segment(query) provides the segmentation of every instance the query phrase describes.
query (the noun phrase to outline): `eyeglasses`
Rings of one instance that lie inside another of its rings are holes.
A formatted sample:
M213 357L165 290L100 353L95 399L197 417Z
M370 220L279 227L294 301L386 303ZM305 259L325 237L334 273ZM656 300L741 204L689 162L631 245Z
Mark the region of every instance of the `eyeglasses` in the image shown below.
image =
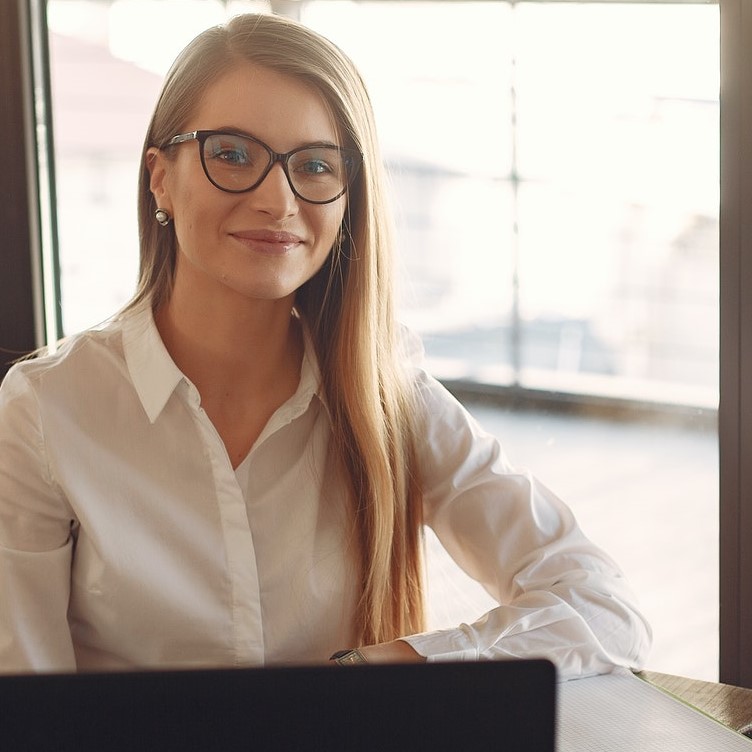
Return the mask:
M232 193L248 192L259 186L276 162L280 163L294 195L308 203L323 204L333 202L344 194L357 173L361 163L361 155L357 150L330 145L316 145L300 147L284 154L277 153L264 143L252 137L225 131L198 130L192 132L176 135L164 144L163 148L193 140L198 142L202 166L208 180L220 190Z

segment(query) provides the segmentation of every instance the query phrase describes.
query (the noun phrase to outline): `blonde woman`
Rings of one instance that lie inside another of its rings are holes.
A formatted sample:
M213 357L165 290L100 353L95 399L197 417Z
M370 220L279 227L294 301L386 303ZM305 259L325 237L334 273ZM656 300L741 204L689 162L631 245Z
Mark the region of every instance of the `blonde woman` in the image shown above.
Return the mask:
M270 15L244 15L198 36L180 55L167 77L143 146L139 204L141 274L134 300L104 328L74 336L55 353L17 364L0 388L0 671L86 670L324 662L463 660L545 655L556 663L563 678L642 664L651 635L616 564L583 536L566 506L531 477L509 467L500 447L419 364L418 350L395 324L390 272L392 248L380 158L368 96L356 69L337 47L298 24ZM494 595L500 605L473 624L425 632L421 556L423 525L429 525L458 564Z

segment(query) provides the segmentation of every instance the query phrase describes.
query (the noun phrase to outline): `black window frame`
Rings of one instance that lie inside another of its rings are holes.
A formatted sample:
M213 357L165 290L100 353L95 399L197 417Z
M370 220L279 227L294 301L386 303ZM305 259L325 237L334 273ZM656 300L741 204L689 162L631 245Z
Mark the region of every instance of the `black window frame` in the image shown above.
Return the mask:
M747 0L720 0L721 22L721 108L720 303L720 399L719 412L720 552L720 681L752 688L752 461L752 293L752 119L752 3ZM681 577L681 563L677 561L677 574Z
M41 345L45 334L41 327L44 317L40 307L41 254L39 250L40 218L39 214L34 117L34 89L32 80L29 5L21 0L0 3L0 99L5 103L0 109L0 132L11 135L11 146L3 150L3 168L0 172L0 225L3 229L2 250L2 273L0 277L0 379L6 373L13 359Z

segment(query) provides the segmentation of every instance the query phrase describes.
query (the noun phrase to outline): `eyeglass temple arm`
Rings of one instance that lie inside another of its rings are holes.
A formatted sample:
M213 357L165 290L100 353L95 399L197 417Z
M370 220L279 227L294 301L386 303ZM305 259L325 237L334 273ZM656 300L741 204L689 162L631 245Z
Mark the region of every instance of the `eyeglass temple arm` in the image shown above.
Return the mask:
M191 132L177 135L170 139L165 145L166 146L173 145L185 142L190 140L197 139L198 130Z

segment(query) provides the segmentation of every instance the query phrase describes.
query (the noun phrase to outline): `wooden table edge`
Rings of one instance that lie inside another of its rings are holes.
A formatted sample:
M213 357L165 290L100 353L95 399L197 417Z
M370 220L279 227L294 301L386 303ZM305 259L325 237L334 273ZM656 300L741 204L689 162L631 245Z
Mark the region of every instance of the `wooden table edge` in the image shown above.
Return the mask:
M667 692L710 716L726 726L738 732L748 735L752 735L752 689L661 673L647 670L635 672L638 677Z

